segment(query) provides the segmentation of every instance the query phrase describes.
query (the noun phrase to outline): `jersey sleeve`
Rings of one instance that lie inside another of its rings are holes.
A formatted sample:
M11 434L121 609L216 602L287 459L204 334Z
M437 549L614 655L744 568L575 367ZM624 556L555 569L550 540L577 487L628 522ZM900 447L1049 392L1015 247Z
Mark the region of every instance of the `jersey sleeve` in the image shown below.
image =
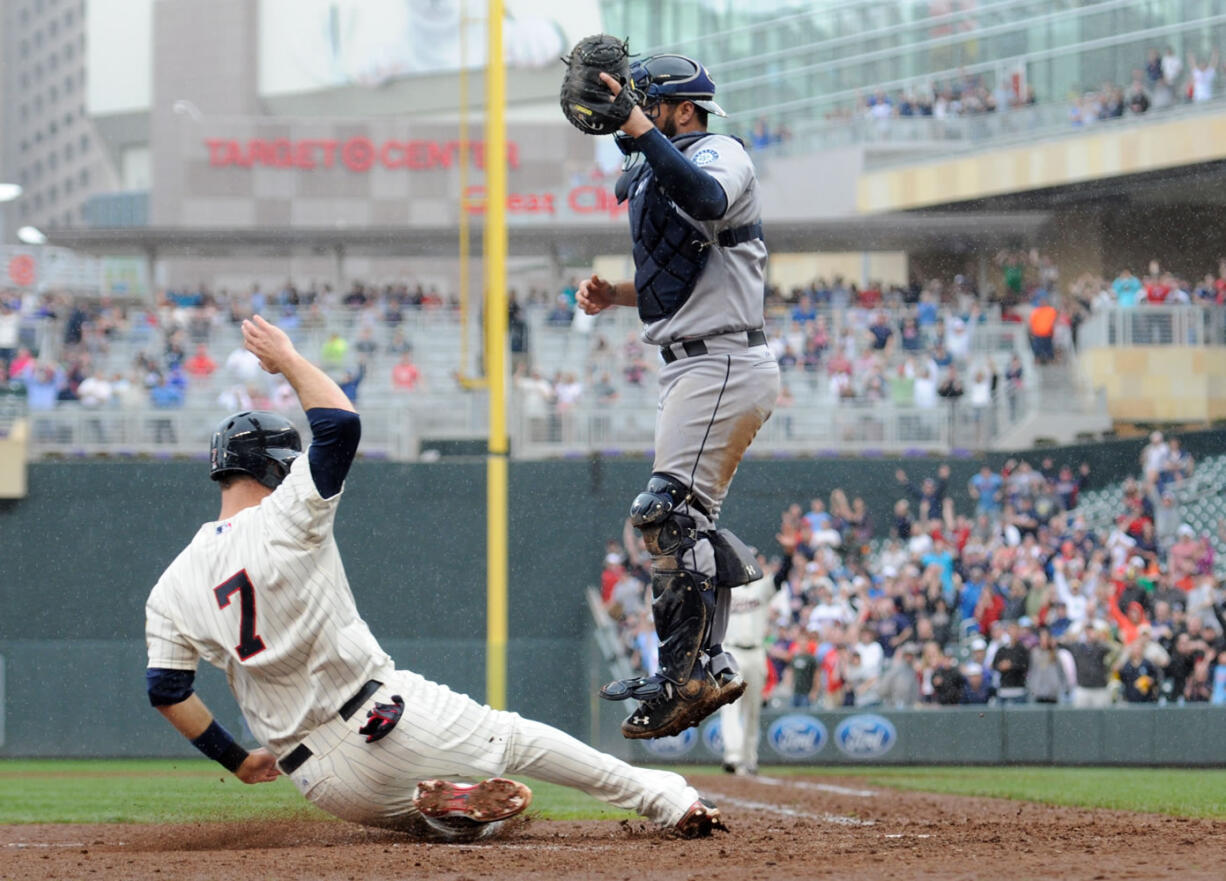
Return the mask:
M269 531L287 536L293 542L305 545L319 544L330 532L343 489L327 499L322 497L312 476L309 449L308 455L300 456L294 461L289 474L281 484L261 505Z
M730 212L733 205L754 180L755 174L752 162L747 152L736 140L726 137L713 137L698 142L697 147L686 155L704 171L716 179L724 189Z
M199 657L197 650L175 623L170 612L165 606L166 599L160 583L151 593L146 604L146 638L149 668L156 668L193 671L197 668Z

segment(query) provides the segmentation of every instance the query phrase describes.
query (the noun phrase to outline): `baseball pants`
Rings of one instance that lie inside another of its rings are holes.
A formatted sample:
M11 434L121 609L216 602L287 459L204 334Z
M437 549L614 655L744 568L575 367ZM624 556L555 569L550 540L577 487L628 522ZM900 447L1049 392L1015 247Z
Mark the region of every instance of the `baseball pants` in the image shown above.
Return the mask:
M709 354L680 358L660 369L660 390L655 435L654 473L666 473L690 487L709 516L692 505L683 505L683 512L694 518L698 532L712 529L739 463L759 429L770 416L781 388L778 364L767 346L744 347L744 332L705 340ZM705 537L677 558L660 558L664 569L676 566L707 575L715 575L714 549ZM727 625L727 588L721 588L707 644L721 644Z
M766 653L764 647L748 648L733 646L747 690L736 702L720 707L720 730L723 743L723 763L753 771L757 771L762 697L767 678Z
M435 836L412 803L418 781L442 778L465 780L522 775L579 789L599 799L664 824L675 824L699 796L679 774L636 768L596 750L553 727L483 705L410 671L395 671L348 722L337 717L316 729L303 742L314 754L290 775L305 798L332 815L358 823ZM404 713L395 728L385 738L370 744L357 731L375 701L388 703L394 693L405 699Z

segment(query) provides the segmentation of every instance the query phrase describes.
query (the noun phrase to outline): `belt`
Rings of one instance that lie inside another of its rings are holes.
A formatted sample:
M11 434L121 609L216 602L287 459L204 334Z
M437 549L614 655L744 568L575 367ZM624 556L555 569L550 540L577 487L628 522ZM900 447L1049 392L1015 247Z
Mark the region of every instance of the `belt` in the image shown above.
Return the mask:
M361 707L383 683L373 679L367 681L355 694L340 707L338 714L342 720L347 721L354 716ZM300 744L278 762L283 773L287 775L291 774L299 768L314 753L304 744Z
M752 650L759 649L765 647L761 644L756 644L748 645L738 644L734 644L733 648L745 650Z
M703 339L684 341L680 343L683 353L678 355L672 348L673 344L665 345L660 348L661 356L666 364L670 364L683 357L690 357L708 354L708 348ZM766 344L766 335L762 329L754 329L746 332L746 344L747 348ZM730 333L728 337L734 337Z

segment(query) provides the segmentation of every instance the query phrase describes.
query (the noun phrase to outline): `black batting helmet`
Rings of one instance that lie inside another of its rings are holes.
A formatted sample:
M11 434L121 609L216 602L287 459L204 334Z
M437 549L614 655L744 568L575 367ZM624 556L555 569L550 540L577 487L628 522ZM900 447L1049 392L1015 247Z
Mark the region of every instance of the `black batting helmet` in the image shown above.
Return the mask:
M283 416L265 411L243 411L229 416L218 425L212 436L210 452L210 477L216 481L228 475L243 474L253 477L261 484L274 490L286 477L293 462L303 451L299 433L293 424Z

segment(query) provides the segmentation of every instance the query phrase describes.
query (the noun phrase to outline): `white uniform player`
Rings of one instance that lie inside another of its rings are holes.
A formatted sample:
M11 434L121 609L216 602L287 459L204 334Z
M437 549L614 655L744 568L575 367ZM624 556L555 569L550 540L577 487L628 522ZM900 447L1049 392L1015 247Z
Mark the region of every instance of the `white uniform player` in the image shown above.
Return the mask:
M771 602L778 589L776 575L769 574L733 592L727 629L726 641L735 651L746 686L745 692L736 702L720 707L720 728L723 745L723 766L726 771L739 774L756 774L758 767L758 752L762 698L767 679L767 661L765 643L773 613Z
M482 834L525 808L532 797L527 787L495 775L519 773L574 787L692 837L721 827L719 812L676 774L632 767L548 726L485 706L409 671L397 670L358 614L332 531L342 487L361 432L351 404L334 382L298 354L285 333L257 317L242 326L246 344L269 372L282 373L295 389L311 423L313 441L305 456L293 425L271 413L238 413L221 424L213 441L212 476L223 485L220 519L205 524L154 586L147 603L148 686L151 702L194 745L249 783L271 781L283 770L307 799L333 815L364 824L454 836ZM201 658L224 670L253 735L264 747L248 754L222 729L190 686ZM431 778L491 778L472 786Z

